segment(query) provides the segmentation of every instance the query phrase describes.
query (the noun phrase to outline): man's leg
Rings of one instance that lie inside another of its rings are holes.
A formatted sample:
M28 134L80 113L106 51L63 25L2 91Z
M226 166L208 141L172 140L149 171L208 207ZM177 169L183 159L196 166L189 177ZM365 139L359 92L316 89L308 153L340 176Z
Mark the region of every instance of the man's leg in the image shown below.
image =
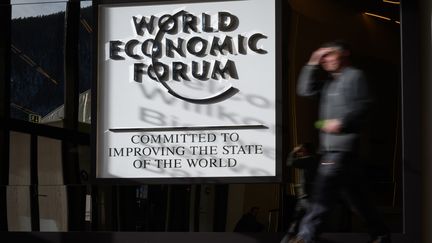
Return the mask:
M288 230L288 234L293 235L297 234L298 232L299 225L302 219L306 213L309 207L309 200L306 198L300 198L302 199L297 199L297 203L295 209L294 215L292 221Z
M298 232L300 223L307 211L310 206L310 203L308 198L301 198L297 200L295 208L292 219L291 220L289 226L288 231L280 242L281 243L290 243L295 237Z
M327 214L336 201L341 185L341 180L344 170L343 161L346 153L326 153L322 158L319 165L313 191L311 205L300 225L298 237L304 240L304 242L312 242L320 232L321 227L324 219Z
M389 231L383 220L381 216L374 206L370 202L362 182L364 179L361 175L361 168L360 168L356 157L354 155L350 160L351 165L348 170L345 177L341 190L343 196L348 202L352 208L353 211L360 216L362 220L366 223L370 231L372 238L377 238L381 236L385 236L389 234Z

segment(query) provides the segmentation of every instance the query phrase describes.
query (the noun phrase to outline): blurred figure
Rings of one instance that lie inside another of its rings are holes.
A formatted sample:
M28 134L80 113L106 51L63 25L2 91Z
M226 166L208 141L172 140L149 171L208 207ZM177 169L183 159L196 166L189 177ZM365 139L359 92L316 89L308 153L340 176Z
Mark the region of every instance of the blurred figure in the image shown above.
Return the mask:
M317 159L314 153L314 149L312 143L305 143L299 145L295 147L289 155L286 163L288 168L299 169L299 177L297 181L294 181L294 192L296 200L295 208L291 220L287 233L285 237L285 242L292 238L297 234L298 230L299 224L306 212L309 207L310 203L310 196L314 179L315 177L317 165Z
M234 232L260 232L264 230L264 225L260 223L257 219L257 216L259 212L259 207L252 207L247 213L243 215L237 223L234 229Z
M369 204L361 187L362 180L358 158L357 150L360 131L365 120L369 102L368 91L365 77L362 71L351 66L350 61L351 52L346 43L342 41L334 41L325 44L320 48L312 53L308 63L303 68L300 74L297 92L299 96L320 96L319 120L315 125L320 131L320 151L322 157L318 167L317 174L312 195L312 203L301 223L296 237L288 242L303 243L315 243L324 219L334 204L338 196L343 196L348 202L352 208L367 224L370 230L372 243L391 243L388 230L375 208Z

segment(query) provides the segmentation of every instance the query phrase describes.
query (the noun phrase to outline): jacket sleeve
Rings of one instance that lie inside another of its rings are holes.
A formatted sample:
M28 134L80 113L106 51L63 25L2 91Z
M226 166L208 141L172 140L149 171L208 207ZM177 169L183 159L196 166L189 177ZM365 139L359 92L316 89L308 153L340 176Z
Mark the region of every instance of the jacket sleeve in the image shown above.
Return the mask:
M293 166L294 162L295 164L294 160L295 160L294 152L290 152L286 161L286 166L290 166L289 167Z
M367 83L365 76L362 71L357 71L350 80L345 86L345 90L346 94L348 112L342 117L342 132L354 132L358 131L362 127L366 120L367 116L368 109L371 102L369 95Z
M309 169L314 167L317 162L316 163L316 159L314 156L310 155L302 157L297 157L295 156L295 152L291 151L289 155L286 162L286 165L289 167L297 168L302 169Z
M302 69L299 76L297 88L297 94L300 96L313 96L319 93L322 86L322 81L317 78L318 74L319 66L317 65L305 65Z

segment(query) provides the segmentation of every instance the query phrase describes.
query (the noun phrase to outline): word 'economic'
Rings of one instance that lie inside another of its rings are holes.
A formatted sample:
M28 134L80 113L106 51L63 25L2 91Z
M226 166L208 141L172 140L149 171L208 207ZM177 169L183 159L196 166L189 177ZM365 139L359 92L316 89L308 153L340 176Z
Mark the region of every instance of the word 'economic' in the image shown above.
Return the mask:
M212 19L215 17L202 12L201 18L185 11L172 15L166 14L160 17L152 16L148 18L141 16L133 16L132 21L136 35L144 37L144 40L136 38L125 41L121 40L115 40L109 41L109 58L113 60L124 60L128 58L142 61L134 64L134 81L141 82L145 74L152 80L164 82L171 80L178 81L184 80L189 81L193 78L204 82L210 78L215 80L224 79L238 79L237 67L234 61L228 60L223 63L219 61L205 60L201 62L191 61L187 63L177 61L167 64L160 62L162 57L175 58L176 54L181 57L186 58L190 56L201 58L208 56L218 57L222 55L247 55L249 51L259 54L267 54L267 51L258 45L259 41L268 37L260 33L247 34L239 34L234 37L226 35L225 37L209 36L209 33L231 32L237 29L240 23L239 17L227 12L218 12L216 21ZM181 33L189 34L189 38L177 37L174 42L170 37ZM204 38L195 35L206 33L208 37ZM151 59L151 63L144 63L145 58Z

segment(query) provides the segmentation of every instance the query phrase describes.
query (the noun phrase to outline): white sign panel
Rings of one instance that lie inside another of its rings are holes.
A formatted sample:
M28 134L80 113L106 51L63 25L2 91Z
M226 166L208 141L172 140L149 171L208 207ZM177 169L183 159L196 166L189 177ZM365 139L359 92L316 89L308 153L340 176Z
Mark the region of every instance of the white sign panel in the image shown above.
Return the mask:
M245 0L181 4L165 3L158 5L115 5L99 5L98 66L97 161L96 178L160 178L233 177L276 177L276 32L275 0Z

